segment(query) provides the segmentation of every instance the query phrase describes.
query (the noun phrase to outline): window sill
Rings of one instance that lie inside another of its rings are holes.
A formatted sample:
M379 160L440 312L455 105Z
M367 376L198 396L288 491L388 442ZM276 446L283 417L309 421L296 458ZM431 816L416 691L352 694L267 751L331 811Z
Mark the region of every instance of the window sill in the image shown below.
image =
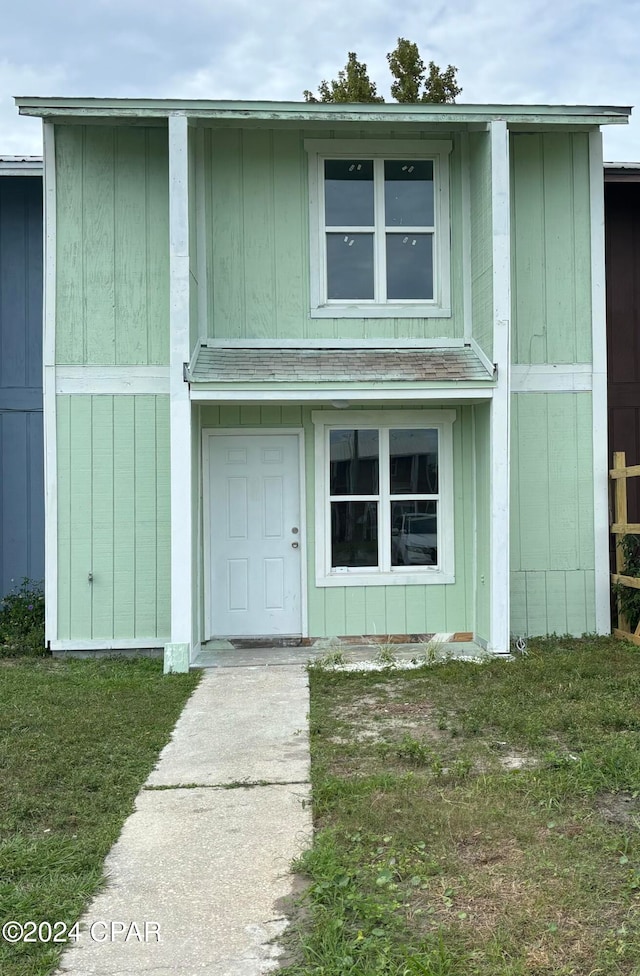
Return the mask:
M340 304L328 305L311 306L310 313L310 318L447 318L451 318L452 313L450 308L441 307L433 304L387 304L383 305L363 304Z
M421 572L412 571L407 572L375 573L337 572L316 578L317 587L364 586L422 585L439 584L455 584L455 578L453 574L438 570L430 571Z

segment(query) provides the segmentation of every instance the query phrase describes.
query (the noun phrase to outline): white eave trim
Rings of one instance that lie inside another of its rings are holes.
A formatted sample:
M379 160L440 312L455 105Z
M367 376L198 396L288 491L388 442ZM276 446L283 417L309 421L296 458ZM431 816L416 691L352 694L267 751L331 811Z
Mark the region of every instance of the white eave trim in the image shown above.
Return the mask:
M382 389L375 387L360 389L336 388L284 390L278 388L249 390L238 384L238 388L228 389L200 389L195 385L191 387L190 396L192 401L201 403L242 402L310 402L323 403L335 400L340 401L377 403L394 401L407 402L422 402L447 400L463 402L491 400L495 389L494 384L483 387L472 386L444 387L435 386L431 387Z

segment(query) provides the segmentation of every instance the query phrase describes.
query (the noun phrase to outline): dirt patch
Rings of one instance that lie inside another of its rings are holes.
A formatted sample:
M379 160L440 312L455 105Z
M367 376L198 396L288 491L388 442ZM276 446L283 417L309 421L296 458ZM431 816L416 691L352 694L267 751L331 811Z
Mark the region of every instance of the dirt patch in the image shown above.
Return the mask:
M620 825L640 827L640 797L635 797L629 794L618 794L611 793L600 795L595 802L595 808L607 822Z

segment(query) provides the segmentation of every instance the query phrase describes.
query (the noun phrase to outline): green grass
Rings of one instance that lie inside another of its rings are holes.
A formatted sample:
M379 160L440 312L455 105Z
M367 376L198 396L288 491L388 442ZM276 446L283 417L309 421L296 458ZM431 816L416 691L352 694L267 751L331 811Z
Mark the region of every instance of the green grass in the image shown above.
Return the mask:
M71 926L101 884L103 861L133 807L133 800L167 740L185 702L198 681L197 674L162 676L162 662L140 659L134 660L66 661L24 658L0 661L0 920L64 922ZM60 948L44 944L10 945L0 939L0 972L5 976L44 976L56 965Z
M478 664L447 662L414 671L390 673L335 673L311 668L312 785L316 833L314 845L297 866L310 883L292 936L295 964L285 971L291 976L567 976L639 976L640 965L640 652L630 645L607 639L533 641L527 658Z

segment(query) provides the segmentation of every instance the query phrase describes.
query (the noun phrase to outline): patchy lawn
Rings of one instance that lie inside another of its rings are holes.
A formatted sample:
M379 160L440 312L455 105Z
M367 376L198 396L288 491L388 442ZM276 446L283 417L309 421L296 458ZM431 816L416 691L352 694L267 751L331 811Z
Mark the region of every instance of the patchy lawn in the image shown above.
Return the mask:
M533 641L526 658L475 664L454 661L412 671L357 674L311 669L312 772L316 839L298 867L310 880L305 909L293 935L298 962L287 973L327 976L638 976L640 969L640 652L630 645L607 639Z
M23 658L0 661L0 921L64 922L70 927L102 882L102 863L132 808L134 798L153 766L199 676L195 674L163 676L161 661L135 660L67 661ZM62 946L20 943L13 946L0 937L0 972L5 976L44 976L55 966Z

